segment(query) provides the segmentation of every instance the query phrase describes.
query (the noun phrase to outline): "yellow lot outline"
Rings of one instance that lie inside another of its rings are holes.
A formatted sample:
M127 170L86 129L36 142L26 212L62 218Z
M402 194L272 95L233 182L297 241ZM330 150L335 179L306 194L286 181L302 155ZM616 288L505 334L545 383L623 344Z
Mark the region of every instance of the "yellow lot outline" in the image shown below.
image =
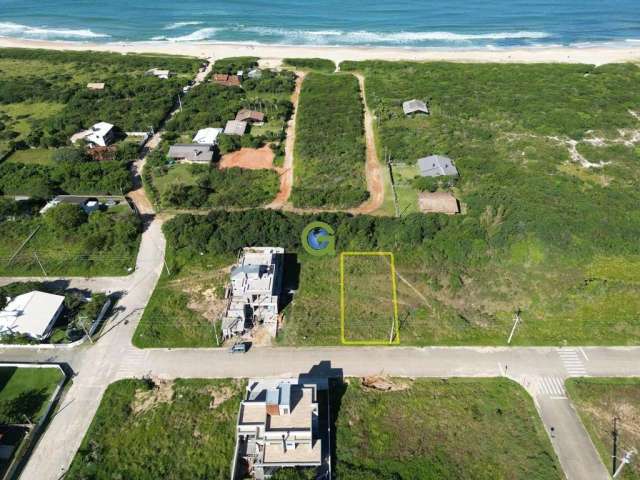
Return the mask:
M398 314L396 282L395 262L393 252L353 252L342 252L340 255L340 313L341 335L341 343L347 345L395 345L400 344ZM395 333L394 341L382 340L347 340L345 337L345 290L344 259L348 256L386 256L390 257L391 280L392 288L393 317Z

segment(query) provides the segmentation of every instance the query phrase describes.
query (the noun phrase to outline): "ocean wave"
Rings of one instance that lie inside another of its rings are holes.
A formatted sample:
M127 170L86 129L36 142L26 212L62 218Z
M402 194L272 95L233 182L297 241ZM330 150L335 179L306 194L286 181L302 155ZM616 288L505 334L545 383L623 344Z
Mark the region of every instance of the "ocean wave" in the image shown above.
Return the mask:
M181 22L177 22L169 24L164 27L164 30L173 30L187 26L191 26L200 25L204 23L203 21L183 21Z
M444 42L467 42L481 40L531 40L548 38L552 35L546 32L532 31L496 32L473 34L462 34L442 31L422 32L413 32L405 31L389 33L372 32L363 30L355 31L325 30L289 30L280 28L260 27L243 27L240 31L253 33L263 36L279 36L292 40L316 42L321 41L330 41L335 38L339 37L341 43L376 43L399 44L433 41Z
M199 29L189 34L184 35L175 37L169 37L163 36L157 37L153 37L152 40L164 40L172 42L180 42L199 41L208 40L214 38L217 32L221 30L220 28L208 28Z
M45 40L54 39L84 39L103 38L110 37L110 35L101 33L96 33L88 29L65 29L57 28L35 27L9 22L0 22L0 36Z

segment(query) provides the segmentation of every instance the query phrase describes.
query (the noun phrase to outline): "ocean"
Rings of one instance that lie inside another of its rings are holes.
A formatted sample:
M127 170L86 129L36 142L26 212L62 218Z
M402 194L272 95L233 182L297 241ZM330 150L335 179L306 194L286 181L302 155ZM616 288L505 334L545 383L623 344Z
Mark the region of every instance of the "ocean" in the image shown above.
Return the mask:
M0 0L0 36L29 39L95 42L183 42L254 43L269 44L465 48L492 48L558 46L583 46L605 44L627 46L640 45L640 0L340 0L183 0L178 2L167 0Z

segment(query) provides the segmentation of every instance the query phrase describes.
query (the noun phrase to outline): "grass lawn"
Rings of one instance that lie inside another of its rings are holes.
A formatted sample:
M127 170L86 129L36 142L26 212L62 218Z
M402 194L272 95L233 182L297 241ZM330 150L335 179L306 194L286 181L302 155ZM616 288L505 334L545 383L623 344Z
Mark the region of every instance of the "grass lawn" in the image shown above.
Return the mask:
M38 149L18 150L11 154L6 161L14 163L48 165L52 165L52 155L53 151L49 149L45 149L37 148Z
M153 185L157 188L161 195L165 193L170 186L177 183L181 183L187 185L196 185L196 175L194 174L190 164L184 163L177 163L170 166L165 175L155 175L153 178Z
M36 423L44 412L47 402L54 391L58 383L64 376L58 368L22 368L2 366L0 370L0 423L24 423L24 414L28 417L31 422Z
M109 386L91 425L65 477L69 480L87 479L108 480L119 478L131 480L150 480L217 479L228 478L235 445L235 428L238 409L244 392L245 382L237 380L220 380L178 379L172 382L153 385L143 380L122 380Z
M342 480L357 479L472 479L547 480L564 478L558 462L530 397L519 385L504 379L469 380L465 379L420 379L416 380L394 379L394 383L403 390L384 392L370 390L362 386L357 379L349 379L341 398L335 388L332 411L338 417L335 426L336 442L335 475Z
M636 378L623 379L613 378L579 378L567 380L566 385L569 394L607 469L612 469L612 450L613 444L612 433L614 416L618 418L619 446L617 455L620 459L626 451L640 447L640 379ZM618 478L625 480L640 480L640 464L635 456L631 464L625 466L622 473Z
M220 334L219 318L226 304L223 298L224 287L228 279L228 272L222 269L233 263L235 257L215 256L207 255L181 265L172 259L172 254L168 252L167 258L172 274L163 273L145 310L133 337L133 344L140 348L171 347L213 347L217 346L214 334L213 322L217 325Z

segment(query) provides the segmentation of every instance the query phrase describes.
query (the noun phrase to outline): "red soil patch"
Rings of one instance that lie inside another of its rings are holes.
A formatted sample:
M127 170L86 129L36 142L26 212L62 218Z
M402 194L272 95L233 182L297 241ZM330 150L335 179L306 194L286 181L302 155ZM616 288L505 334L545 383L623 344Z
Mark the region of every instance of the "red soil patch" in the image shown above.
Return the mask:
M259 149L247 148L243 148L237 151L224 155L221 160L219 165L221 169L227 168L238 167L248 169L273 169L274 154L268 145Z

